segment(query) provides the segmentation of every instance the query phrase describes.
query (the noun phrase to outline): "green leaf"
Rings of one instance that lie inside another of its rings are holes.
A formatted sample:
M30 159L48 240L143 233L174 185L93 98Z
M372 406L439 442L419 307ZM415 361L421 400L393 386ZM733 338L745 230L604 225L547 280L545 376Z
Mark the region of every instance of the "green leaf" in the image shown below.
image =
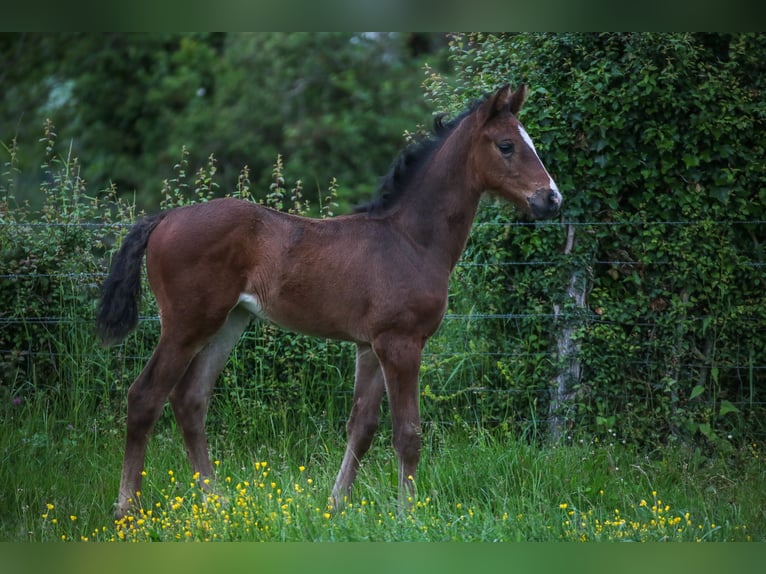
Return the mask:
M722 400L720 405L719 416L723 416L729 413L738 413L740 412L738 408L728 400Z
M705 390L704 386L700 385L696 385L692 390L689 400L692 400L698 397L702 394L703 394Z

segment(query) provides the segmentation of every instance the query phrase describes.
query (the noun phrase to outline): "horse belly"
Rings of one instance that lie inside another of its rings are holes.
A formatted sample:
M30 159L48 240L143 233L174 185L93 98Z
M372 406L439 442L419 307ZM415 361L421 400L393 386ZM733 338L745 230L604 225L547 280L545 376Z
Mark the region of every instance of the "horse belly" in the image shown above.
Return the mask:
M365 339L360 329L354 328L348 320L348 313L338 311L342 309L348 311L347 307L338 308L332 307L332 303L328 301L316 301L314 297L310 296L297 300L290 301L281 297L278 302L267 305L256 295L251 293L243 293L239 296L238 303L259 319L268 321L290 331L308 335L342 340L359 341ZM336 312L327 312L329 304Z

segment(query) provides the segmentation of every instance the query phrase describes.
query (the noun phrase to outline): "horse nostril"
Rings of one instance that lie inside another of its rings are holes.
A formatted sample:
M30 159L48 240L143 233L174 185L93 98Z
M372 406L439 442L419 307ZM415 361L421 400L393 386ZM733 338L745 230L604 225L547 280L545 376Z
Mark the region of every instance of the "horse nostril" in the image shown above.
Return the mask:
M561 194L557 189L553 188L542 187L537 190L528 200L530 210L533 217L539 219L553 217L559 212L563 199Z

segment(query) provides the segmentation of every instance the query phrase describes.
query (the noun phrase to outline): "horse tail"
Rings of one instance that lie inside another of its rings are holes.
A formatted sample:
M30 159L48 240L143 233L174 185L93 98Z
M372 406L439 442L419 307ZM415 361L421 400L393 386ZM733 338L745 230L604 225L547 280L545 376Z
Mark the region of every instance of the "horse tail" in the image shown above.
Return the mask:
M142 260L151 234L167 213L160 213L142 219L134 224L125 238L119 250L112 260L111 269L101 288L101 297L96 314L96 326L97 334L104 344L109 345L121 342L138 324L138 310L141 294L141 276Z

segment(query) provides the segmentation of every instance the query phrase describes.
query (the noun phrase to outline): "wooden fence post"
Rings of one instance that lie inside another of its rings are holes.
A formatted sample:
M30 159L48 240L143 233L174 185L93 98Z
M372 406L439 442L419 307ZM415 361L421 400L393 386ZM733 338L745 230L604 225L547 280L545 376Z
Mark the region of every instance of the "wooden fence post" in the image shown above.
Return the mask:
M554 381L549 408L549 429L551 441L558 442L563 437L574 407L574 388L581 378L580 343L576 336L579 325L577 321L572 319L566 311L567 308L581 310L586 308L586 299L589 288L589 271L581 265L575 265L570 276L564 304L553 303L554 324L560 327L556 337L558 373ZM564 255L571 255L575 246L575 225L569 223L567 227L566 243L563 251Z

